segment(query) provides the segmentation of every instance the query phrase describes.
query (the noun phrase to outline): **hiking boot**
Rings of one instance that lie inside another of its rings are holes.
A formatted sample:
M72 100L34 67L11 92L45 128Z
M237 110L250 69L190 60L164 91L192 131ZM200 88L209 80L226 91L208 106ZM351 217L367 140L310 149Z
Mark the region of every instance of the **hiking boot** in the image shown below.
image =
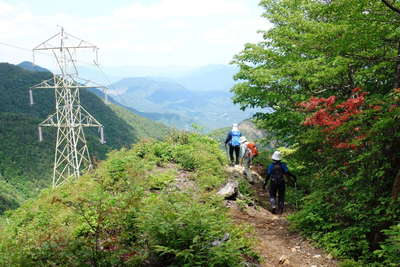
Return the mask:
M274 214L278 213L277 212L277 210L276 206L272 206L272 211L270 211Z

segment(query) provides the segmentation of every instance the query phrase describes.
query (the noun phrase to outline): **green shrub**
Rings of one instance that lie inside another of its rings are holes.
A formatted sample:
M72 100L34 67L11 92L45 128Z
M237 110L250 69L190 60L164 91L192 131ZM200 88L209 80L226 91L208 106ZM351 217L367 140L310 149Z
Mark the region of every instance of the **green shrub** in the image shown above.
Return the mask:
M241 266L245 258L257 258L251 249L252 241L245 237L248 230L241 226L234 226L222 206L222 199L213 197L212 192L226 177L222 167L223 159L216 143L208 138L192 134L179 133L177 137L170 137L167 143L146 140L139 143L130 150L126 149L111 152L106 161L100 163L97 169L84 175L77 181L65 184L53 190L44 190L37 199L26 201L19 209L7 213L6 217L0 221L0 266L141 266L160 262L174 266ZM180 192L171 185L182 169L191 170L190 177L199 185L198 189L187 192ZM229 233L229 239L218 246L213 246L212 242L222 238ZM171 143L174 139L179 143Z
M347 260L345 260L340 263L340 267L362 267L364 266L360 263L353 260L345 259Z
M381 249L378 250L374 252L379 258L383 259L383 264L386 266L392 266L394 267L399 265L400 261L400 223L398 224L393 226L389 229L383 231L388 237L388 239L381 245Z
M174 193L163 195L155 195L145 200L143 207L138 218L138 223L140 231L146 243L148 243L153 253L158 257L157 261L162 262L166 265L181 266L240 266L244 255L252 255L250 249L250 242L242 237L245 232L232 224L226 216L221 207L216 207L210 203L200 203L194 199L192 195L181 193ZM229 235L229 239L219 245L213 245L214 242L222 239L225 235Z

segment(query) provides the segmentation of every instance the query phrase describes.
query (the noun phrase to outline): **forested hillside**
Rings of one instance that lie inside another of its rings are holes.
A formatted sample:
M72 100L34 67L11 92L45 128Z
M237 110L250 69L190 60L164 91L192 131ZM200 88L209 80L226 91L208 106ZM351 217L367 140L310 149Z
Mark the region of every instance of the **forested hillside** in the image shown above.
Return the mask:
M281 144L290 145L291 151L286 159L293 170L299 177L299 188L304 194L299 211L290 217L293 227L325 248L337 257L348 260L346 266L399 266L400 260L400 103L400 33L398 29L400 22L400 3L396 1L345 0L329 1L303 0L262 0L261 5L265 10L263 16L272 23L272 28L263 33L264 41L257 44L249 44L235 57L234 62L240 69L235 78L240 82L232 88L235 94L234 101L244 107L273 107L275 112L258 115L258 126L277 137Z
M37 133L37 125L55 110L54 92L50 90L37 90L33 92L35 105L29 106L28 89L29 87L51 77L49 72L40 72L28 71L10 64L2 63L0 67L0 135L0 181L0 213L6 209L16 207L22 200L35 195L43 188L49 186L54 158L55 128L44 128L44 141L40 144ZM90 129L86 130L91 155L95 160L103 159L108 151L126 146L127 147L136 142L141 138L161 138L168 132L168 128L132 113L123 108L112 104L106 106L100 98L85 90L81 90L81 104L104 125L107 144L101 146L98 136L97 129Z

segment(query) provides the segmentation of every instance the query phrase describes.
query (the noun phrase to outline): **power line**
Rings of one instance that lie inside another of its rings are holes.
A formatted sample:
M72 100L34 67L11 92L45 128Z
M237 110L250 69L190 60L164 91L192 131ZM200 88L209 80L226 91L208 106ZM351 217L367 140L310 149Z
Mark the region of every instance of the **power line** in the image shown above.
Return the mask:
M85 65L92 66L96 67L103 76L105 79L105 80L111 88L113 91L117 91L112 85L112 84L108 76L98 63L94 62L93 63L87 62L80 60L75 59L74 61ZM16 45L0 41L0 45L1 45L25 51L32 53L33 53L33 50L28 48L26 48ZM54 56L47 53L45 53L41 51L36 51L34 52L48 57L53 59L55 57ZM77 39L79 38L72 35L69 36L73 36L73 38ZM105 98L107 98L107 93L108 95L107 91L105 94ZM116 93L115 96L118 96Z
M119 100L117 101L123 105L127 105L125 100L118 94L118 90L113 86L111 81L109 77L103 69L99 64L95 62L91 63L80 60L75 59L75 62L77 62L85 65L92 66L96 67L99 72L103 77L107 83L109 88L103 90L103 92L106 104L110 101L108 100L109 96L111 96L118 99ZM0 42L0 45L2 45L21 50L33 53L33 49L26 48L16 45L4 42ZM53 59L55 57L54 56L44 52L40 51L36 51L34 52L48 57ZM104 86L102 86L96 83L93 83L98 85L98 87L100 87L104 88ZM73 36L75 39L79 39L77 37ZM111 92L116 92L113 94L109 92Z
M23 50L27 51L32 52L32 49L25 48L15 45L3 42L0 42L0 45L2 45L10 47L17 49Z

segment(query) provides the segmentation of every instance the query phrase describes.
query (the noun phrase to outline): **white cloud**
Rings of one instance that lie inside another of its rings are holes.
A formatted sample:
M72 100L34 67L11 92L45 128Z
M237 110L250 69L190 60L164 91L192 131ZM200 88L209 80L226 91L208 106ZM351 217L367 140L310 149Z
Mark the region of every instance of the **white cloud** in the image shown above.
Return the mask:
M248 6L244 0L200 0L202 1L194 0L162 0L159 2L150 4L134 3L127 7L121 8L115 11L114 15L128 19L137 19L142 18L149 19L160 19L182 17L205 17L217 15L239 15L248 9Z
M256 31L268 27L265 20L260 18L262 9L257 6L259 0L160 0L151 4L144 4L136 1L130 5L109 11L109 15L96 16L92 15L85 17L66 13L39 15L33 14L27 5L20 4L16 5L8 4L0 0L0 41L25 47L32 48L58 31L56 25L63 25L68 32L94 43L100 47L100 60L105 65L198 65L214 63L228 63L236 52L237 54L246 42L257 42L262 38ZM0 61L9 61L17 64L21 59L30 60L28 51L21 51L0 46ZM49 64L43 56L44 65Z
M0 2L0 16L4 16L8 14L9 14L14 11L14 6L13 6L9 4L4 2Z

